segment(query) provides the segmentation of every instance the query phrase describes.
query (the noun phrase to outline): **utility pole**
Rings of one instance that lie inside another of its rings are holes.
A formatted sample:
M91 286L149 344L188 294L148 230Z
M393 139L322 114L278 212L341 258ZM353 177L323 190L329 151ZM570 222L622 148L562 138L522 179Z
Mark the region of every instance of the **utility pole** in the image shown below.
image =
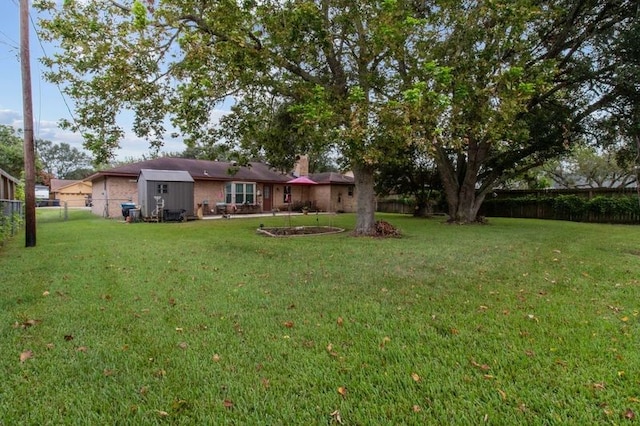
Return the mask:
M23 104L24 140L25 192L25 247L36 247L36 225L35 202L35 159L32 96L30 60L29 37L29 0L20 0L20 35L21 51L20 56L22 80Z

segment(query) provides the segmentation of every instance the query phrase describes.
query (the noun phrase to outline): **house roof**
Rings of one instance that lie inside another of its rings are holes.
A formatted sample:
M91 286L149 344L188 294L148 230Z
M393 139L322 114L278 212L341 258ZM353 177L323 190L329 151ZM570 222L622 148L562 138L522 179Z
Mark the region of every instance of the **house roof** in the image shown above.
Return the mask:
M176 182L195 182L191 175L187 171L181 170L164 170L140 169L139 179L143 176L146 181L153 181Z
M283 174L271 168L264 163L252 162L247 166L236 166L235 163L179 158L163 157L161 158L134 163L98 172L84 180L93 181L101 177L110 176L137 178L142 169L172 171L180 170L188 172L194 180L235 181L239 180L260 182L285 183L293 177Z
M315 182L319 184L335 184L354 185L354 178L350 176L345 175L335 172L325 172L323 173L310 174L309 177L311 179Z
M51 179L50 184L50 189L52 192L56 192L60 189L67 186L75 184L81 182L81 180L75 180L55 179Z

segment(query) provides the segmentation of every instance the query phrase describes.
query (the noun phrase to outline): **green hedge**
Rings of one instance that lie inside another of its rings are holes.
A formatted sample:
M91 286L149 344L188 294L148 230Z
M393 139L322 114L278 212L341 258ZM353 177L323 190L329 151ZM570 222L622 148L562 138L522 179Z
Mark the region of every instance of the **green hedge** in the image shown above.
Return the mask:
M636 222L640 220L640 206L637 196L618 196L614 197L600 196L589 198L573 195L543 196L530 195L521 197L488 199L483 205L483 213L488 216L507 216L522 217L517 212L523 212L528 208L537 207L538 217L580 221L615 222ZM549 210L553 211L553 217L549 217ZM524 217L530 217L533 215L529 214Z
M19 213L15 213L10 216L6 216L0 215L0 246L2 246L6 240L15 234L18 229L22 226L22 219Z

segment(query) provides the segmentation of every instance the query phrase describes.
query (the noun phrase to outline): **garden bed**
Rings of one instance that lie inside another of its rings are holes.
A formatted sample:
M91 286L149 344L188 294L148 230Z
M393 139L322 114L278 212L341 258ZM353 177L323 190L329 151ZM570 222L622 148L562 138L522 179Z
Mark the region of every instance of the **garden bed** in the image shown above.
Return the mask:
M297 226L293 227L263 227L258 229L257 232L271 237L307 236L333 234L343 232L345 229L329 226Z

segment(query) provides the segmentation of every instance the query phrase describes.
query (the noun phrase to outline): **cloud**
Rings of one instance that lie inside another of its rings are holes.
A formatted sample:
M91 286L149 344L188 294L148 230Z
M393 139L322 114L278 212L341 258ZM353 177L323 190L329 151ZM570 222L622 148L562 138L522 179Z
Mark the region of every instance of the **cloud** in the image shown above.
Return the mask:
M15 127L22 126L22 114L8 109L0 109L0 124L5 125L10 125Z
M57 121L47 120L36 120L34 128L34 139L47 140L55 144L66 143L72 147L82 151L86 151L83 146L83 138L81 134L62 129L59 126ZM150 154L150 149L148 141L135 135L129 126L123 125L125 132L124 138L120 141L120 149L115 152L116 159L121 160L133 158L137 159ZM23 129L22 113L8 109L0 109L0 124L9 125L19 129ZM184 151L185 147L182 138L173 138L169 136L177 130L168 126L163 147L161 149L162 152L179 152ZM219 109L212 111L211 118L212 123L216 123L224 116L231 111Z

